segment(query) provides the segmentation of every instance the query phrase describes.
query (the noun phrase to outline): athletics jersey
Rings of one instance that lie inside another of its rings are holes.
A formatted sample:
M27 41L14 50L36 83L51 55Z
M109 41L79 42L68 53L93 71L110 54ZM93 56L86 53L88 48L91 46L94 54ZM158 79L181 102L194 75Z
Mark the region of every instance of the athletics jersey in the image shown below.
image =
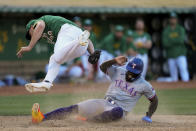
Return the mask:
M132 36L133 38L134 43L143 44L144 44L149 40L151 40L151 38L149 34L145 32L143 34L139 34L136 32L134 32ZM137 48L136 51L140 54L147 54L148 53L148 49L143 47L141 48Z
M130 112L142 95L146 96L149 99L153 98L155 95L155 91L152 87L150 83L149 83L141 77L133 82L127 82L125 78L126 70L120 67L115 66L111 66L111 67L107 69L107 73L110 77L112 81L108 90L105 97L109 97L120 107L124 110L128 112Z
M34 25L35 26L38 21L43 20L45 23L45 28L43 33L42 36L41 40L44 40L51 44L55 44L55 43L57 39L58 33L60 30L62 25L66 24L70 24L79 27L76 24L69 20L62 17L58 16L44 15L46 16L43 16L35 20Z

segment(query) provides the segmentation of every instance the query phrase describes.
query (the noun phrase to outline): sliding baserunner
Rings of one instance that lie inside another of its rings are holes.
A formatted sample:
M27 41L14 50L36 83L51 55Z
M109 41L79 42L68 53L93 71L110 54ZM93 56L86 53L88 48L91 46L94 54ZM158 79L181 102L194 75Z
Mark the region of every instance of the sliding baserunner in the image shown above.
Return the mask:
M158 105L158 99L155 92L150 83L147 82L141 75L143 68L143 64L142 60L138 58L134 58L129 61L125 69L121 67L127 60L127 58L123 56L120 56L108 61L107 61L100 65L100 69L110 77L112 81L106 94L104 99L92 99L81 102L77 104L66 107L59 108L51 112L44 114L41 113L39 104L35 103L32 108L32 119L33 123L38 123L47 120L57 119L61 119L71 114L78 114L82 120L92 121L99 122L109 122L119 120L121 119L129 113L143 94L150 102L150 104L147 113L146 111L146 116L141 119L150 123L152 122L151 118L153 114L156 110Z

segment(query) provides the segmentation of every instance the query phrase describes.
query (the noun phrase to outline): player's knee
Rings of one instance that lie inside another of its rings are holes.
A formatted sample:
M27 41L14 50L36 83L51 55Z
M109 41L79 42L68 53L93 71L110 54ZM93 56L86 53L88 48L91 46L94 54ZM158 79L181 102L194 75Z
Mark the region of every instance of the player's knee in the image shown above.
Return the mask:
M53 54L50 58L50 63L58 63L56 56Z
M112 119L114 120L118 120L122 118L123 116L123 109L120 107L116 107L111 110L111 111L113 118Z
M53 57L52 55L50 59L52 59L58 64L63 64L63 59L59 57L58 57L55 55L53 55Z

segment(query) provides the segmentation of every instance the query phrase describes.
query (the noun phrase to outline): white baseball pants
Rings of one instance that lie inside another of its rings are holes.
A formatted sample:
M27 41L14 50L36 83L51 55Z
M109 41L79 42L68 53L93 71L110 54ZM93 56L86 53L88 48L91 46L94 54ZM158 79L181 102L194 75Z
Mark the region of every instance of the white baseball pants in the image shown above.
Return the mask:
M187 61L186 56L180 56L176 58L172 58L168 59L168 62L170 74L171 77L173 82L179 81L178 80L178 68L179 70L179 71L182 81L186 82L189 81L189 75L187 67Z
M61 28L58 34L54 49L54 54L51 55L49 62L49 66L47 74L44 80L47 80L51 82L52 83L58 74L61 63L62 64L75 58L79 57L85 53L87 49L88 45L82 46L79 43L79 37L82 33L82 30L79 28L75 26L68 24L64 24Z

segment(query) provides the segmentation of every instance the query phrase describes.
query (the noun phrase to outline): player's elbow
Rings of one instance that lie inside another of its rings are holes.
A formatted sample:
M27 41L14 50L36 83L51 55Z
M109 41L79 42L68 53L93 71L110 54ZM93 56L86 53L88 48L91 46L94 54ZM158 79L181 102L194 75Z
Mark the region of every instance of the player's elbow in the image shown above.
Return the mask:
M106 67L105 69L104 63L100 65L100 68L103 73L106 73L107 69Z
M101 63L100 68L103 73L103 65Z

